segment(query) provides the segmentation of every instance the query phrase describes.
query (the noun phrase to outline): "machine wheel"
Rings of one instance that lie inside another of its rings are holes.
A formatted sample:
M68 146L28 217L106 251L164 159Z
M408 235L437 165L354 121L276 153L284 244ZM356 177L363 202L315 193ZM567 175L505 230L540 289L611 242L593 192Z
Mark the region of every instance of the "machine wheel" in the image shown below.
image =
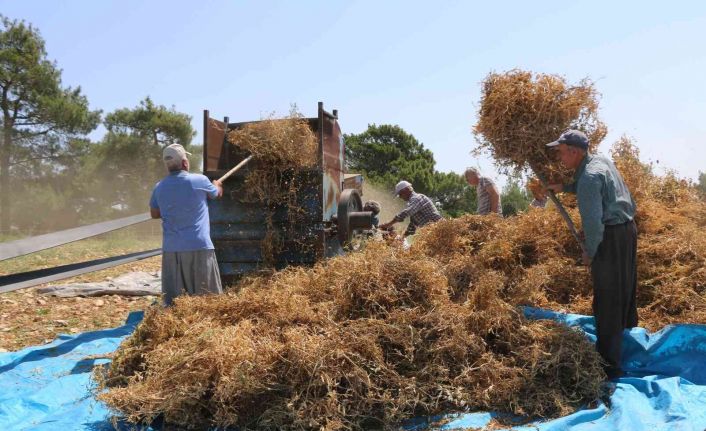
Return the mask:
M340 195L337 214L337 232L339 241L342 247L346 248L353 238L355 229L370 229L372 226L372 212L366 211L362 211L363 207L362 200L357 190L353 189L344 189Z

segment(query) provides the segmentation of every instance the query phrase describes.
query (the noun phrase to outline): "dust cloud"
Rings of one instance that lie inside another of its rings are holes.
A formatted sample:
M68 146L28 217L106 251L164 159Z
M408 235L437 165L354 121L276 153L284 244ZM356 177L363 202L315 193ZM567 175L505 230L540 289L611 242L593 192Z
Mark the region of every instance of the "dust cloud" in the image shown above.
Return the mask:
M379 217L380 224L388 222L399 212L404 208L405 203L402 199L395 197L393 189L388 189L384 186L372 183L366 177L363 186L363 193L362 198L363 202L371 200L377 201L381 206L381 211ZM395 225L396 231L404 230L408 222L406 222Z

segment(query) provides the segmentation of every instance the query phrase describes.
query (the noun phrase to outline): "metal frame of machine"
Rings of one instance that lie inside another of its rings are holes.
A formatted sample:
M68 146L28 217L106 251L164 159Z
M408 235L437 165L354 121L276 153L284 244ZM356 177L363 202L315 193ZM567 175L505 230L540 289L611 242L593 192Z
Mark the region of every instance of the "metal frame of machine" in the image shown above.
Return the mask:
M310 265L325 258L341 254L356 229L369 228L371 224L371 213L362 211L360 193L354 189L344 190L345 159L345 146L338 120L337 109L330 113L324 110L323 103L319 101L317 117L306 119L319 140L318 163L314 169L296 174L305 180L306 185L297 196L297 204L306 211L297 241L286 241L282 250L275 257L275 268L282 268L289 265ZM245 273L260 269L263 259L261 244L267 233L265 219L267 210L272 214L278 233L285 237L292 234L286 225L288 207L266 208L262 202L247 202L242 198L245 178L250 170L259 162L254 159L246 167L229 178L224 184L224 195L222 199L210 201L211 237L215 247L221 275L225 282L230 282ZM228 116L221 121L209 117L209 110L204 110L203 174L212 179L218 178L248 155L226 141L227 132L253 122L230 123Z

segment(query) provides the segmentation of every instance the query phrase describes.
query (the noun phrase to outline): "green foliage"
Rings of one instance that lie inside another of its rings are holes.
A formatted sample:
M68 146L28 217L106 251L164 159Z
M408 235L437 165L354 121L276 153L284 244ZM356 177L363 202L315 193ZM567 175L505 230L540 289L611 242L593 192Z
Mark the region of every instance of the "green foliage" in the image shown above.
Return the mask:
M476 188L470 186L462 175L451 172L447 173L435 172L434 179L434 187L432 195L440 204L441 209L445 216L453 217L457 217L466 213L471 213L475 211L476 207Z
M190 125L191 117L185 114L176 112L174 107L168 109L163 106L156 106L148 96L136 107L131 109L127 108L119 109L107 115L104 123L110 134L117 136L128 135L139 138L144 141L148 141L162 148L172 144L180 144L187 149L196 133Z
M435 163L432 152L428 150L412 135L395 125L377 125L371 124L366 131L360 134L344 135L346 146L346 161L349 171L363 173L381 183L391 185L402 179L409 181L414 185L415 190L428 195L433 191L434 171Z
M85 165L78 182L86 185L86 199L83 204L90 209L88 212L93 220L103 220L112 216L136 213L146 211L153 186L167 173L162 161L162 151L164 147L173 143L178 143L190 150L189 142L196 133L191 126L191 117L160 105L155 105L148 97L135 108L122 108L106 115L105 126L108 131L102 140L93 146L92 150L85 160ZM190 159L192 171L199 171L201 151L194 151Z
M503 189L501 195L501 199L503 215L507 217L515 215L520 212L526 211L532 199L531 195L525 188L521 186L521 182L520 178L515 176L516 177L510 177L508 182Z
M80 88L63 87L61 80L61 71L54 62L48 60L44 41L37 29L22 21L0 17L0 125L2 129L0 144L0 235L10 235L10 224L25 235L38 234L139 212L146 211L150 193L155 183L166 174L161 158L162 149L169 144L178 143L188 148L195 134L190 116L156 104L148 97L133 108L119 109L105 116L106 135L96 144L84 137L100 123L101 111L91 110ZM200 147L192 147L191 171L201 171L201 155Z
M397 182L403 179L411 182L415 190L427 195L440 205L440 210L448 216L456 216L475 210L475 189L469 186L461 176L452 172L442 173L435 170L435 163L432 152L424 147L415 137L396 125L368 125L367 130L360 134L345 135L347 168L351 172L364 173L370 180L391 190Z
M0 232L9 232L11 219L24 224L27 213L21 212L21 206L9 204L28 197L28 182L50 174L56 175L69 168L63 162L70 162L64 155L77 149L72 147L77 139L95 129L100 119L100 111L90 111L87 100L79 88L62 87L61 72L53 61L48 60L44 42L38 30L22 21L0 17L0 97L2 137L0 144Z

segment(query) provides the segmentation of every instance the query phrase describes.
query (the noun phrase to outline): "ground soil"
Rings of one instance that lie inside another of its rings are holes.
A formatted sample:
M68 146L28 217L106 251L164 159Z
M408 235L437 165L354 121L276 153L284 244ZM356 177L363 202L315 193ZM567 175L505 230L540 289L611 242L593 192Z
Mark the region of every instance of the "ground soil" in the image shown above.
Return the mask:
M57 298L36 293L36 287L0 294L0 352L15 351L25 347L44 344L52 341L60 334L72 334L119 326L123 324L131 311L143 310L160 298L154 296L132 297L123 297L114 295L86 298ZM58 282L61 283L103 281L110 277L114 277L127 272L138 271L155 272L160 270L161 256L156 257Z

